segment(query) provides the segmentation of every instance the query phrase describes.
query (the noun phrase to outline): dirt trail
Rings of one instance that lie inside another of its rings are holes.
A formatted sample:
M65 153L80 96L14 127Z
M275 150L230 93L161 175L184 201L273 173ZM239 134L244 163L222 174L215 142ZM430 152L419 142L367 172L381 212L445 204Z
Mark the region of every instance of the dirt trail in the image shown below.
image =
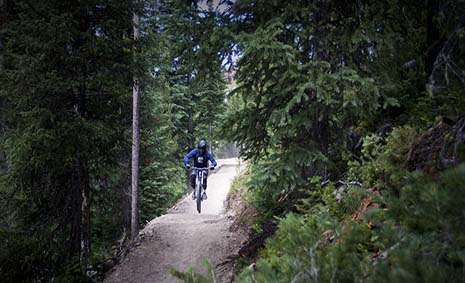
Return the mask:
M233 216L225 214L223 204L229 191L232 180L239 173L238 159L225 159L218 162L221 167L216 173L209 176L207 189L208 199L202 203L202 213L198 214L195 207L195 203L191 198L190 194L181 201L166 214L151 221L141 232L142 243L129 253L122 263L114 267L103 282L110 283L122 282L149 283L181 282L169 274L170 269L174 268L180 271L187 271L189 267L193 267L198 272L207 273L201 268L204 258L209 259L215 269L218 282L231 282L232 268L228 263L231 256L235 255L244 239L242 236L229 231Z

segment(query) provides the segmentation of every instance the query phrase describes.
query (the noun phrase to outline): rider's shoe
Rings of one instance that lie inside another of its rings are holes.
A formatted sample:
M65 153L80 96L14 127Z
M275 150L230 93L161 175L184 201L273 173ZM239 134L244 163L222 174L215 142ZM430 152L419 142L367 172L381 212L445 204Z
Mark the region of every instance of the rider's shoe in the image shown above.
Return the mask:
M202 200L206 200L207 199L207 195L205 191L204 191L202 195Z

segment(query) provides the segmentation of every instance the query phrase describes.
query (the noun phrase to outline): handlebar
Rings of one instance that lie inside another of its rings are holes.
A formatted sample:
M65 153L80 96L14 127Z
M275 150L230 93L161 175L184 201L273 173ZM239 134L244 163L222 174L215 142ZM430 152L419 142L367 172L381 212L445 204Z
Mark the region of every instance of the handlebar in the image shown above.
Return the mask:
M195 170L193 169L202 170L209 170L209 167L200 168L198 167L190 167L189 169ZM215 167L214 168L215 170Z

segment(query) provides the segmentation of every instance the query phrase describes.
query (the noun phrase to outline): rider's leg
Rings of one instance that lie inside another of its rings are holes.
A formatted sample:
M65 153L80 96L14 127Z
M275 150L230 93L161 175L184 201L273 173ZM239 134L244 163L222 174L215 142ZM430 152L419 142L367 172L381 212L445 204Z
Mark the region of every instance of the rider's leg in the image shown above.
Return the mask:
M203 183L203 187L205 191L207 187L207 183L208 171L206 171L204 176Z
M196 174L195 170L192 170L190 176L190 180L191 188L194 189L195 189Z
M208 171L206 171L203 179L203 188L204 190L202 195L202 199L205 200L207 199L206 189L207 187L207 181Z
M192 196L192 197L194 200L196 196L195 195L195 184L196 174L195 170L192 170L190 176L189 175L190 181L189 179L191 187L193 191Z

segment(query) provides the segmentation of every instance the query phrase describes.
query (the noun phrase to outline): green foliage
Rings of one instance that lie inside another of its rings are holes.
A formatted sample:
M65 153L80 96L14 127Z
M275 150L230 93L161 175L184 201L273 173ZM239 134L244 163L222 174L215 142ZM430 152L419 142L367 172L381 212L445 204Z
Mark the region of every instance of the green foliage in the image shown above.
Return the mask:
M142 88L141 199L141 222L160 214L183 194L184 177L179 159L201 138L207 138L212 145L228 142L240 145L242 155L252 163L246 182L250 202L265 219L297 210L302 214L283 217L276 238L268 244L256 274L243 274L241 280L270 282L309 281L438 282L463 279L463 202L463 165L445 173L437 181L404 169L405 158L418 133L433 122L437 115L456 117L463 115L464 30L462 21L465 1L322 1L318 2L245 0L221 1L226 9L215 9L211 0L205 6L196 1L140 1L137 8L131 0L87 0L66 4L55 1L0 1L0 12L0 281L81 281L84 267L103 259L110 250L111 242L123 235L128 225L128 211L131 85L134 73L140 78ZM89 264L78 258L85 228L82 206L85 193L89 195L90 238L93 252ZM323 180L363 181L363 188L349 187L340 202L334 198L335 183L320 186ZM360 201L370 197L387 209L370 209L361 220L354 222L348 218L358 208ZM133 11L143 14L143 37L136 47L131 40ZM236 68L235 87L226 99L222 65ZM347 133L352 130L365 136L360 158L356 149L346 149L350 142ZM371 132L387 123L395 128L386 140ZM178 275L186 280L211 280L191 273ZM364 190L373 187L380 189L380 197Z
M82 241L97 237L96 242L113 240L114 234L122 231L121 219L108 218L108 209L118 212L119 204L110 202L121 196L121 177L126 169L123 164L128 158L129 106L130 98L129 86L131 79L131 43L128 39L128 31L131 26L131 1L96 1L90 0L66 5L57 1L30 3L26 1L8 1L9 9L6 22L2 22L2 65L0 69L0 98L2 158L0 204L5 210L1 214L2 240L8 239L7 245L2 246L0 261L2 281L27 282L46 282L56 278L65 281L78 281L84 266L91 263L80 257ZM88 231L82 220L96 217L81 215L87 212L101 214L100 221L95 221L94 232ZM89 210L81 210L85 201ZM10 265L12 258L15 262L15 266ZM87 194L89 199L82 199Z
M388 201L390 207L389 216L394 219L407 230L407 239L402 246L383 266L384 268L396 262L399 271L385 278L386 283L391 279L395 282L411 277L413 282L432 282L459 281L463 279L464 274L463 267L465 263L464 253L465 249L465 236L463 230L463 199L465 184L465 163L457 167L444 172L437 182L419 173L414 173L408 176L398 198L391 197ZM387 275L386 271L382 271L381 277Z
M143 125L141 151L142 160L141 181L142 188L141 203L141 221L146 222L161 214L185 193L185 172L181 165L181 157L194 147L197 139L206 138L211 144L216 144L216 129L219 122L218 115L223 111L224 85L218 54L215 50L220 48L214 38L216 31L213 11L205 11L206 18L196 12L198 7L187 2L177 1L160 1L147 5L148 16L143 30L151 31L145 36L142 52L142 62L147 70L152 71L151 76L144 77L142 101L143 105L142 120Z
M345 211L346 219L341 222L338 214L331 212L333 206L331 202L315 202L311 212L303 215L288 214L280 223L277 233L267 244L266 249L262 251L256 272L246 271L242 272L238 282L317 282L351 282L355 281L374 282L431 282L460 281L463 277L465 238L463 230L463 215L465 179L465 163L444 173L438 182L426 179L424 175L415 173L409 175L400 191L400 196L386 192L382 200L389 210L373 209L367 212L361 221L347 221L350 215ZM373 229L373 221L379 226Z
M382 23L373 22L372 16L384 9L375 4L364 7L355 4L340 10L337 3L320 6L306 5L302 3L289 2L276 4L274 10L264 6L263 2L247 1L239 1L233 8L234 16L246 18L244 25L248 26L238 38L243 55L238 63L237 92L246 102L243 109L238 110L236 115L232 115L227 127L235 130L228 134L246 148L246 157L256 157L264 153L270 144L284 143L284 146L293 140L304 143L296 137L306 134L306 141L313 141L315 148L332 157L336 157L339 153L338 147L331 144L341 145L344 138L344 129L377 116L376 112L393 107L399 107L399 100L392 97L392 82L386 81L385 73L373 73L377 67L373 62L386 56L391 57L395 50L388 45L392 43L382 37L390 28L378 28L377 24L388 26L392 24L383 19L379 19ZM246 15L260 15L252 20ZM322 146L321 139L326 143L328 147ZM395 13L395 9L388 9L389 13ZM306 17L312 13L316 17Z
M185 188L183 172L179 165L180 161L178 156L182 154L177 146L176 142L175 115L171 112L175 106L173 101L169 96L169 87L161 88L164 82L162 78L155 78L147 82L147 86L144 89L142 121L142 127L144 130L142 133L141 154L142 158L141 181L141 222L144 223L162 214L184 194Z
M59 274L56 279L56 282L61 283L71 282L80 283L91 283L95 282L95 281L88 277L84 275L83 276L81 263L79 259L80 258L75 257L64 263L59 265L60 271L57 273Z
M405 181L406 185L400 190L399 202L393 210L393 213L400 213L396 216L402 221L400 222L413 230L420 232L428 232L437 231L444 235L438 237L450 237L451 244L456 241L459 247L465 244L461 235L463 231L462 227L464 221L461 210L464 201L462 197L464 190L465 177L463 174L465 171L465 163L456 168L450 169L442 175L439 181L434 182L420 173L414 173ZM413 212L415 217L411 217Z
M264 250L256 273L249 271L241 275L241 282L308 282L361 281L388 282L388 270L398 268L389 279L396 281L425 281L431 274L430 281L459 278L461 262L445 263L443 267L452 273L430 273L439 265L423 256L420 247L444 245L444 234L440 239L417 232L415 226L441 231L446 228L427 223L448 222L457 215L425 217L431 209L429 201L443 196L434 194L440 183L407 172L405 168L406 157L420 130L430 125L438 113L456 117L461 115L463 98L459 103L456 88L464 85L457 76L452 80L442 55L446 54L462 67L456 67L463 71L462 60L455 56L463 53L462 30L457 10L463 8L464 1L447 1L441 4L437 1L396 1L353 3L332 2L305 4L298 1L278 2L244 0L233 3L231 15L235 20L232 27L237 33L238 48L241 52L236 79L237 88L231 92L230 102L236 104L227 113L223 134L242 147L242 155L251 161L251 170L246 185L251 199L263 218L281 216L293 210L295 204L300 214L282 218L277 234ZM362 188L348 185L341 201L334 198L335 185L331 181L322 187L321 180L340 179L363 182ZM360 154L353 148L346 149L351 143L346 134L352 129L365 136ZM373 133L377 127L388 125L395 126L387 139ZM426 191L406 195L413 185L422 181ZM374 201L384 208L371 208L364 214L360 204ZM360 209L364 217L356 222L351 220L351 214ZM458 179L448 175L443 181L453 183ZM424 252L426 254L442 255L438 250ZM433 84L434 91L428 93L428 84ZM376 193L368 192L367 188L377 188ZM451 14L450 18L443 16L446 9ZM419 201L414 195L425 198L425 202ZM385 251L389 262L382 260ZM453 203L451 199L445 198L444 202Z
M240 275L239 282L290 282L294 280L298 282L314 282L319 281L328 282L334 279L341 281L354 281L361 279L363 263L368 261L366 247L360 244L369 236L370 232L361 225L354 225L350 231L345 232L341 230L341 226L325 210L321 210L316 214L304 216L298 216L290 214L280 222L279 229L273 240L269 241L266 248L262 254L262 258L257 263L257 272L251 273L246 271ZM345 237L349 244L328 245L330 241L339 241ZM352 242L356 239L360 241L356 243Z
M271 154L270 157L255 164L251 167L249 176L246 185L251 194L250 199L252 204L263 213L265 219L273 214L281 212L288 207L290 202L292 202L291 195L297 191L297 189L303 185L303 181L298 174L304 164L298 162L300 159L303 163L310 158L309 154L303 150L297 150L294 152L287 152L286 154L279 152Z
M206 258L203 263L203 265L207 271L209 275L207 276L201 274L197 272L195 272L191 267L187 272L183 272L176 270L171 270L171 275L172 275L186 283L216 283L215 274L210 262Z
M405 168L405 164L408 153L411 147L418 136L416 130L408 126L400 128L394 128L385 141L377 135L372 134L365 137L361 153L361 161L348 161L348 179L354 181L363 180L365 186L370 187L374 186L381 187L386 187L388 183L392 186L398 177L399 168Z
M181 168L181 158L192 145L192 139L205 134L209 120L214 128L217 124L216 116L222 109L224 84L217 51L219 42L210 41L210 31L216 30L213 12L206 18L202 18L192 9L186 12L180 2L164 1L157 2L139 1L136 8L131 1L88 0L68 5L55 1L32 3L25 1L7 1L7 9L1 2L0 61L0 174L1 240L8 239L0 257L0 280L18 282L59 280L67 282L77 282L84 269L94 267L109 256L114 241L128 236L130 175L131 90L133 74L137 74L141 84L142 94L141 117L141 224L161 214L184 194L184 172ZM80 254L83 226L81 215L81 197L86 188L89 194L91 258L74 260ZM137 46L131 41L133 11L142 15L142 37ZM175 14L184 16L185 24L182 28L169 20ZM190 24L193 14L200 20L207 33ZM194 57L183 56L187 44L193 52L197 45L201 47ZM195 123L195 132L188 132L189 112ZM182 34L185 46L175 41L178 34ZM17 266L23 266L19 273ZM191 41L192 34L197 40Z
M316 176L310 179L311 184L309 189L303 191L303 196L296 205L298 212L302 214L312 214L317 213L324 207L328 214L335 219L342 221L348 215L352 214L359 206L362 199L371 195L366 190L355 185L351 185L350 183L344 185L346 192L343 193L343 198L339 200L336 199L336 188L334 183L330 182L323 186L322 187L321 177Z
M215 11L210 7L201 10L196 3L179 1L163 1L159 4L154 4L158 12L156 16L159 20L153 17L151 26L155 31L155 36L164 38L162 54L167 54L167 60L160 65L158 61L156 66L160 69L156 76L162 75L170 87L169 91L173 105L172 111L175 116L174 123L177 144L179 148L179 156L185 154L186 151L193 149L198 139L205 138L214 145L219 139L216 130L219 126L220 119L216 119L224 109L225 84L219 53L223 46L223 42L219 37L221 33L221 28L217 26Z

